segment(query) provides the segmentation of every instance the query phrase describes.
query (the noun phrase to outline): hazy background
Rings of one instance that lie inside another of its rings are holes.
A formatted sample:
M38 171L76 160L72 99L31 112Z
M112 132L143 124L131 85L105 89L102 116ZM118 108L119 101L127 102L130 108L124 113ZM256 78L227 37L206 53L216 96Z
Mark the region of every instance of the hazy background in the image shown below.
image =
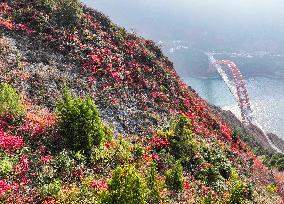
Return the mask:
M193 45L204 50L216 50L221 51L228 50L232 51L245 50L255 51L256 50L266 50L279 52L284 50L284 11L284 0L134 0L83 0L83 2L102 11L117 23L129 29L133 28L138 33L145 37L153 39L157 41L163 41L180 40L187 44Z

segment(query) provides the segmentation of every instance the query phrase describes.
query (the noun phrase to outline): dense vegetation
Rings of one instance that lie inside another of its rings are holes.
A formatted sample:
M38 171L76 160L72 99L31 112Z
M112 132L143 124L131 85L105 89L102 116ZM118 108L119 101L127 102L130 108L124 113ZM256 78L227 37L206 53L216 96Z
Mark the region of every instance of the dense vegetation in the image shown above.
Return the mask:
M276 153L274 154L268 154L265 159L264 161L264 165L265 164L270 167L274 167L278 169L280 171L284 171L284 155L281 153Z
M44 0L16 1L0 4L0 63L0 78L3 82L0 87L1 112L0 119L0 201L6 203L161 203L280 203L283 195L283 174L274 169L269 169L262 164L262 157L254 155L251 145L244 142L246 137L237 132L232 132L230 127L193 91L182 82L167 59L153 42L128 33L122 28L118 27L102 14L80 5L78 1L52 0Z

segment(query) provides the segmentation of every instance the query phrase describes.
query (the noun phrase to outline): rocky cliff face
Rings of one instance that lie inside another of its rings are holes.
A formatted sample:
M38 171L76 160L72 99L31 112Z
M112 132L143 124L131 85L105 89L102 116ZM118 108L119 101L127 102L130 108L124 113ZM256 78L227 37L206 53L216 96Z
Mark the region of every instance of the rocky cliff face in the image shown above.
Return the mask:
M245 137L246 142L250 143L251 146L256 147L261 147L261 148L269 153L272 153L276 151L271 147L271 146L268 140L269 139L280 151L284 152L283 140L276 135L271 133L266 134L258 127L252 124L246 125L245 125L230 111L225 111L218 107L211 105L211 108L219 114L220 114L223 119L224 120L229 124L232 129L242 132L242 134L244 134L246 138Z

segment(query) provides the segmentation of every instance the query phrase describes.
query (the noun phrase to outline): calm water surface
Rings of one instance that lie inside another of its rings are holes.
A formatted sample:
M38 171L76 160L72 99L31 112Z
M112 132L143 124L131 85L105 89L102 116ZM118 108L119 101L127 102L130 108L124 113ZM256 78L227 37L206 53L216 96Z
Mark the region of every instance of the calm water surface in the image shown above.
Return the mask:
M284 80L261 77L255 77L247 80L247 86L252 106L254 116L257 123L267 132L271 132L277 134L284 139ZM200 96L206 100L210 103L221 107L226 110L230 110L234 113L240 118L240 112L236 102L223 81L220 79L200 79L189 77L184 79L186 83L196 90L200 95Z

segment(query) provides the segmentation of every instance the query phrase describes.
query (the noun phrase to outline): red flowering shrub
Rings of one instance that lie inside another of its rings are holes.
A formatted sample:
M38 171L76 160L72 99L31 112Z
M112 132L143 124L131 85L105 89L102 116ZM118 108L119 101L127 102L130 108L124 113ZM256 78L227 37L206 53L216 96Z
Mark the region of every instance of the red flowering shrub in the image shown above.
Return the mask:
M228 140L232 140L231 130L226 124L222 124L221 129L221 131L224 137L225 136Z
M26 115L25 120L38 125L43 128L47 128L53 126L56 122L56 118L54 114L49 112L47 109L41 109L39 110L30 110Z
M27 26L27 25L19 23L18 25L17 23L15 27L17 27L15 28L23 31L25 31L29 34L33 33L34 31Z
M19 130L23 133L28 134L29 134L30 138L34 138L44 133L47 129L52 127L56 122L56 118L54 114L51 113L45 109L33 109L35 110L30 109L29 110L25 116L24 121L24 122L20 128Z
M20 174L22 175L26 173L30 170L30 161L28 157L29 157L28 155L24 154L20 156L20 159L18 164L17 164L15 168L15 172Z
M46 164L53 160L53 157L51 155L48 155L44 156L40 158L40 162L43 162L41 163Z
M6 3L0 3L0 13L5 13L6 14L11 12L12 10L12 8Z
M42 203L43 204L57 204L57 203L56 199L52 197L47 197L49 198L44 199Z
M12 191L17 189L17 186L8 182L5 180L0 180L0 202L2 197L3 198L7 193L8 193Z
M167 148L170 144L168 140L164 138L153 137L150 142L153 147L158 150L162 149Z
M11 136L7 134L7 133L2 130L0 130L0 149L2 149L4 151L12 152L14 151L22 148L24 144L23 138L16 136Z
M190 183L189 182L185 180L183 186L183 187L185 190L189 190L190 188Z
M40 135L44 133L44 130L39 124L30 122L29 121L25 121L25 122L22 126L20 130L24 133L26 133L30 135L32 137Z
M13 23L9 21L4 19L0 19L0 27L3 27L1 26L5 27L10 30L14 29L14 24Z
M104 182L99 180L94 179L90 185L90 187L96 190L102 191L107 190L107 183Z

